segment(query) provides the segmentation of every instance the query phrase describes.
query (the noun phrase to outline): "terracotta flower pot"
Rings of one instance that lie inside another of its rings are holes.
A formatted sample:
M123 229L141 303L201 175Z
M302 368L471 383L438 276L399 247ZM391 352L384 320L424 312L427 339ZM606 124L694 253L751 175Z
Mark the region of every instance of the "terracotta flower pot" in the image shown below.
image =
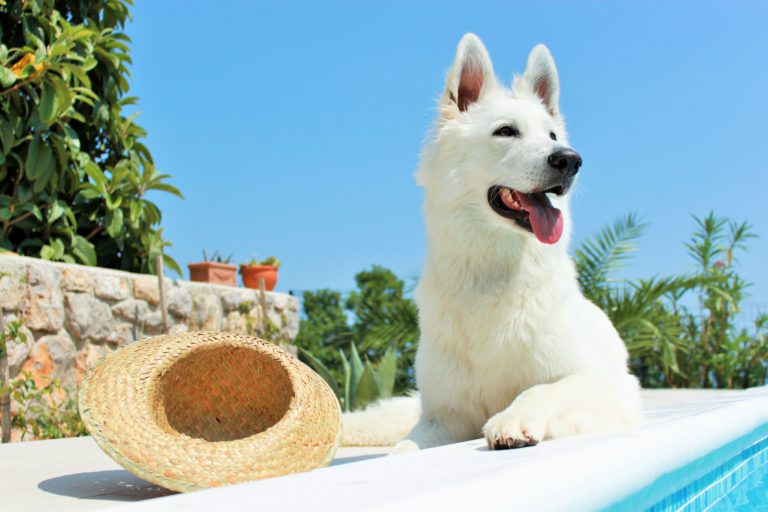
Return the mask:
M258 289L259 287L259 280L260 278L264 279L265 285L265 289L268 291L272 291L276 284L278 276L278 267L270 265L240 265L240 271L244 285L249 288Z
M190 281L207 282L214 284L219 284L232 286L236 286L236 281L237 267L234 265L209 261L209 262L192 263L187 265L190 272Z

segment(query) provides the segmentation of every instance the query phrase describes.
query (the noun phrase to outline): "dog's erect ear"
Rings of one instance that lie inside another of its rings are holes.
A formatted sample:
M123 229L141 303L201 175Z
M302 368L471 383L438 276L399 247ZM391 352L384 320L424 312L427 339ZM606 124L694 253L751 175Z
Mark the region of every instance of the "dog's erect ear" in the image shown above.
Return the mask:
M495 84L495 79L491 60L485 47L479 38L471 33L466 33L458 44L456 55L452 66L447 75L444 101L455 104L462 113L473 103L479 100L487 90Z
M557 70L553 59L547 47L542 44L538 44L530 53L523 78L534 94L540 98L551 115L555 116L559 115L559 80Z

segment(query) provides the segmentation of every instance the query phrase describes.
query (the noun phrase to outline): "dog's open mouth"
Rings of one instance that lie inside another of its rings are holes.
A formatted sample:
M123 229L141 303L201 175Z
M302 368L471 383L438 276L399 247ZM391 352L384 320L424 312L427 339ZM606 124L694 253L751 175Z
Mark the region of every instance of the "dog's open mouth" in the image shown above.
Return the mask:
M525 229L533 233L540 242L548 244L554 244L561 238L563 230L563 217L561 211L552 205L547 194L552 193L559 196L565 192L564 186L559 185L539 192L525 193L513 190L507 187L497 185L488 189L488 201L492 209L501 216L512 220Z

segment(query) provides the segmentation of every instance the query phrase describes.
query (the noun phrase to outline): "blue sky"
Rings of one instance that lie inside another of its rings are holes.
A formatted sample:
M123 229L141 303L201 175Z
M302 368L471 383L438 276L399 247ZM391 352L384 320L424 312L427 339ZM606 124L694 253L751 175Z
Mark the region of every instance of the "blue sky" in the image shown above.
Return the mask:
M548 45L558 63L562 103L572 143L585 160L574 202L575 244L621 215L635 210L650 224L626 276L648 276L684 271L691 267L683 245L695 225L690 214L705 215L709 210L752 223L759 238L740 262L745 277L753 283L751 305L768 309L768 219L765 196L768 183L768 3L759 1L551 2L244 2L137 1L127 33L133 38L133 93L141 99L139 123L149 131L148 142L160 170L171 174L187 200L155 195L164 215L164 231L175 247L167 251L183 265L200 260L202 248L233 254L236 260L274 255L283 261L277 290L352 289L354 273L377 262L405 277L417 277L425 252L420 192L413 178L419 150L458 39L468 30L477 33L488 46L498 75L504 82L523 70L529 50L540 41Z

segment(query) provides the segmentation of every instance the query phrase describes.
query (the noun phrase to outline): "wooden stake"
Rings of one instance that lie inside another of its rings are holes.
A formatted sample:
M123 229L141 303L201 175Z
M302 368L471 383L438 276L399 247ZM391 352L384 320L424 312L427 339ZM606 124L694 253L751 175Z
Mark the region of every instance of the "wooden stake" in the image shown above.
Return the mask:
M169 325L165 294L164 269L163 258L162 254L158 254L156 258L156 266L159 284L159 288L160 306L161 310L164 334L167 334L169 330Z
M259 285L260 299L260 306L262 311L261 320L261 329L262 335L266 337L267 333L267 310L265 288L265 282L263 278L259 278L258 281Z
M1 414L0 427L2 430L2 443L9 443L11 436L11 422L10 395L5 391L0 394L0 416ZM4 311L0 308L0 337L5 348L4 353L0 359L0 389L10 385L10 376L8 364L8 351L9 353L8 341L5 337L4 318Z

